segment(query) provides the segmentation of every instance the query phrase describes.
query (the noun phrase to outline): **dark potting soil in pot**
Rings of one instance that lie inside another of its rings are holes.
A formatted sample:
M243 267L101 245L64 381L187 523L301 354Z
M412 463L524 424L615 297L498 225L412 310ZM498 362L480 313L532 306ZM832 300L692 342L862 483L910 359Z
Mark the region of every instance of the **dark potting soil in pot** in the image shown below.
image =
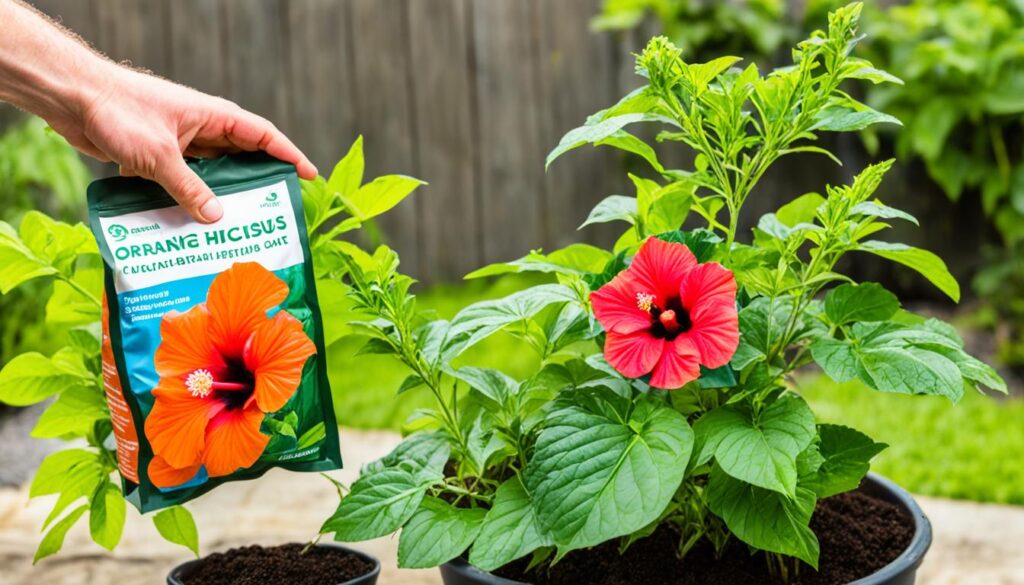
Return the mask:
M721 558L716 560L711 547L705 543L694 548L684 560L678 559L675 553L679 538L670 528L662 527L651 536L635 543L621 557L618 553L618 540L591 549L572 552L548 571L543 569L524 572L529 559L517 561L498 570L498 575L511 579L539 585L762 585L771 583L762 554L750 556L748 547L734 539ZM798 585L844 585L873 573L897 558L909 545L914 534L913 520L898 506L855 490L820 501L810 524L820 541L821 553L818 573L804 564L800 570Z
M364 575L373 570L374 565L366 560L343 550L326 547L315 547L303 554L304 544L287 544L274 547L250 546L232 549L222 553L214 553L204 558L183 581L187 585L258 585L277 584L300 585L336 585Z

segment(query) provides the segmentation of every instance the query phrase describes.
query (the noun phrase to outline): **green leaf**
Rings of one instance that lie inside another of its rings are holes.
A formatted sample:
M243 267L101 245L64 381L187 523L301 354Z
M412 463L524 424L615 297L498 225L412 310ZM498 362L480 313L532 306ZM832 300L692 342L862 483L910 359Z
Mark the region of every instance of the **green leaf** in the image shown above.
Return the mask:
M541 527L529 495L518 476L514 476L500 485L496 491L492 505L486 516L469 556L469 563L485 571L492 571L539 548L553 545L551 538Z
M717 408L704 415L695 423L694 432L703 446L698 461L706 462L713 456L718 465L731 476L746 483L791 496L796 493L797 479L797 457L813 440L816 432L814 416L807 404L799 397L788 395L775 400L756 417L748 410L740 406L726 406Z
M81 268L76 270L73 279L75 283L88 291L92 291L95 296L91 298L86 296L62 280L56 280L53 285L53 292L46 304L46 322L64 325L80 325L94 323L100 321L100 305L97 301L102 291L102 283L103 273L101 268Z
M90 534L95 542L106 549L112 551L121 540L126 514L126 504L119 487L112 483L108 482L97 490L90 502Z
M818 498L825 498L857 488L869 469L871 459L885 449L887 445L875 442L865 435L853 429L843 426L823 424L818 427L819 442L818 449L822 460L814 475L805 482L801 479L801 485L815 492Z
M53 438L69 435L86 436L91 430L95 422L110 417L104 396L97 387L76 386L62 392L55 402L44 411L31 432L33 438Z
M398 567L403 568L428 568L438 566L459 556L468 549L479 533L487 511L481 508L458 508L440 499L433 497L423 498L419 508L404 527L400 536L398 554Z
M833 106L823 110L816 115L816 121L810 130L821 130L839 132L859 131L878 123L889 123L902 126L901 122L893 116L879 112L865 106L863 110L857 110L842 106Z
M29 497L34 498L39 496L60 493L76 468L86 468L99 478L102 472L102 467L97 452L80 449L66 449L49 455L44 459L37 470L29 489Z
M52 527L43 538L38 547L33 559L33 564L44 558L52 555L58 552L62 547L68 530L78 521L88 508L88 505L83 504L71 512Z
M856 214L887 219L902 219L910 222L915 225L919 225L918 220L913 216L901 210L887 206L877 201L864 201L854 206L850 211L851 214Z
M488 399L499 405L504 405L508 403L510 397L515 396L519 390L519 383L511 377L496 369L466 366L454 371L454 377L464 382Z
M195 556L199 557L199 535L192 514L184 507L178 505L162 510L153 516L153 523L162 538L169 542L183 546L192 551Z
M416 188L427 183L415 178L399 175L388 175L377 178L361 187L356 193L349 197L343 195L343 200L354 217L362 223L391 209L413 192Z
M953 300L958 302L960 298L960 289L958 283L950 273L944 262L936 255L925 250L905 245L871 240L861 243L857 249L868 252L907 266L917 271Z
M684 73L694 88L697 95L700 95L705 90L707 85L720 74L736 63L742 60L742 57L730 56L724 56L702 64L689 64L684 66Z
M19 231L22 242L33 252L36 257L66 276L71 276L76 258L82 254L98 254L98 248L90 230L82 223L72 225L57 221L38 211L29 211L22 220Z
M493 276L504 274L528 272L553 273L572 275L580 275L600 271L611 257L610 253L600 248L588 244L576 243L545 255L538 251L534 251L526 256L510 262L498 263L489 265L472 272L463 278L470 279Z
M787 226L791 228L799 224L812 222L815 219L817 210L826 200L819 194L814 192L810 192L800 196L779 208L775 214L778 220Z
M300 436L297 441L297 450L303 450L316 444L323 440L326 436L326 425L321 421L309 429Z
M336 194L350 199L356 195L362 183L364 170L363 138L361 134L354 142L345 156L335 166L326 185L327 192L332 196Z
M710 260L714 257L718 246L723 240L718 235L711 231L703 228L687 231L679 230L675 230L659 234L654 237L667 242L681 243L687 246L701 264Z
M745 483L732 477L717 466L712 471L706 493L709 508L724 521L731 532L742 541L757 549L797 557L817 569L820 549L817 538L808 526L816 504L815 493L803 487L797 487L794 496L790 497Z
M581 229L589 225L600 223L605 223L615 221L624 221L632 224L636 224L637 208L637 199L634 197L630 197L619 195L612 195L607 197L600 202L593 208L588 217L577 229Z
M95 378L84 366L78 353L68 348L63 348L50 359L36 352L23 353L10 360L0 372L0 402L15 406L25 406L43 401L53 395L68 389L95 383Z
M543 529L550 532L561 552L592 546L641 529L659 516L671 500L683 477L693 444L693 433L682 415L661 403L645 399L639 402L627 420L618 419L611 405L592 399L575 404L570 400L564 401L548 418L547 425L537 438L535 451L526 468L525 483L532 496L538 520ZM574 394L574 399L583 400L587 395Z
M350 493L342 500L334 514L322 526L321 533L335 533L336 540L349 542L373 539L392 533L408 521L420 506L428 488L444 479L442 471L449 455L448 445L444 444L440 447L427 436L404 441L394 452L378 462L367 466L357 481L352 485Z
M845 284L836 287L827 294L825 300L825 312L831 323L835 325L842 325L855 321L885 321L894 315L900 306L899 302L896 296L877 283L864 283L859 285Z
M556 159L564 153L587 144L600 142L616 134L626 126L632 123L661 120L659 116L646 113L630 113L601 119L600 115L592 116L586 124L570 131L563 136L556 148L551 151L546 158L545 167L549 167Z
M39 257L22 242L13 228L5 222L0 221L0 294L6 294L19 285L29 280L43 276L57 274L58 271L45 260Z
M479 302L462 309L452 320L445 347L445 355L447 359L452 359L467 349L498 331L511 324L525 321L551 305L566 302L577 302L578 298L574 290L562 285L548 284L533 287L498 299Z
M593 143L595 147L605 145L614 147L624 151L638 155L647 161L656 172L661 173L665 170L659 161L656 152L652 147L642 140L624 130L620 130L606 138Z

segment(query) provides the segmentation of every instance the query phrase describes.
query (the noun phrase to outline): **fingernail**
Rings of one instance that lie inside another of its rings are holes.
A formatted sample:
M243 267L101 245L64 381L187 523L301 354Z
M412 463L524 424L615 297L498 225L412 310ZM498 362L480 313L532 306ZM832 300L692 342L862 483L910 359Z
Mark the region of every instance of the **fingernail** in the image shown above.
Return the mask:
M200 214L203 220L212 223L218 221L223 215L223 208L220 202L215 198L210 198L200 208Z

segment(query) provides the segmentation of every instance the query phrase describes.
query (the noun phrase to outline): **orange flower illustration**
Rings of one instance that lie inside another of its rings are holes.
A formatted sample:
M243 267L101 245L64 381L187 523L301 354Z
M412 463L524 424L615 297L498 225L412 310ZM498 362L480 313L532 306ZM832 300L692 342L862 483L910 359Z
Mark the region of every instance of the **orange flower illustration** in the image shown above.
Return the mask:
M155 454L148 471L152 483L159 487L172 487L190 480L203 465L210 477L225 476L255 463L271 438L259 432L265 413L275 412L285 405L297 389L305 362L317 351L298 320L283 310L270 319L266 312L282 303L288 295L288 285L257 263L239 263L215 277L209 289L207 301L183 313L173 312L164 316L161 325L161 343L155 354L155 368L161 379L152 392L156 402L145 422L145 431Z

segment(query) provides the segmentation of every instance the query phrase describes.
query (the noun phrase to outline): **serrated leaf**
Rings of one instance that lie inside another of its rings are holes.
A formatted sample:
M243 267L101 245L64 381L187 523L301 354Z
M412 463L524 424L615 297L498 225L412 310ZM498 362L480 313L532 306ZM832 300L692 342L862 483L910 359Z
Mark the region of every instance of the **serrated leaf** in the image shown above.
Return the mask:
M442 469L448 458L447 446L432 451L416 448L424 444L417 440L407 444L399 454L389 455L381 464L368 466L352 486L349 494L342 500L334 514L322 526L321 533L335 533L335 540L349 542L367 540L380 537L395 531L408 521L419 507L429 487L443 479Z
M716 408L703 416L695 423L694 430L702 447L698 462L706 462L713 456L717 464L732 477L756 486L791 496L795 494L797 483L797 457L813 441L816 429L813 413L801 398L794 396L783 396L769 405L756 417L748 410L739 406L728 406Z
M810 490L802 487L797 488L793 498L745 483L734 478L716 466L712 471L707 490L708 507L724 521L731 532L742 541L757 549L797 557L817 569L820 549L816 536L808 526L816 504L815 494Z
M153 523L160 535L169 542L183 546L192 551L195 556L199 557L199 535L192 514L184 507L177 505L160 511L153 516Z
M899 301L896 296L877 283L864 283L859 285L847 284L840 285L829 291L825 299L825 313L832 324L841 325L855 321L884 321L893 316L900 307Z
M518 393L520 384L515 380L497 369L467 366L458 369L453 373L454 377L464 382L485 397L498 405L506 405L510 398Z
M398 558L399 568L428 568L438 566L457 557L467 550L479 533L487 511L481 508L458 508L440 499L427 496L402 530L399 541Z
M681 414L662 404L644 400L637 404L628 421L616 419L617 409L609 405L599 408L600 399L577 403L566 402L555 412L549 415L547 425L537 438L535 451L526 468L525 485L532 495L539 523L543 529L550 532L561 553L598 544L641 529L659 516L671 499L682 479L693 444L693 433Z
M853 429L844 426L823 424L818 427L819 442L818 451L821 457L821 461L814 474L805 482L801 479L801 485L815 492L818 498L825 498L857 488L869 469L871 459L887 447L885 444L875 442L865 435Z
M551 538L541 527L528 493L517 475L503 482L496 491L492 505L486 516L469 556L470 563L485 571L492 571L537 549L553 545Z

